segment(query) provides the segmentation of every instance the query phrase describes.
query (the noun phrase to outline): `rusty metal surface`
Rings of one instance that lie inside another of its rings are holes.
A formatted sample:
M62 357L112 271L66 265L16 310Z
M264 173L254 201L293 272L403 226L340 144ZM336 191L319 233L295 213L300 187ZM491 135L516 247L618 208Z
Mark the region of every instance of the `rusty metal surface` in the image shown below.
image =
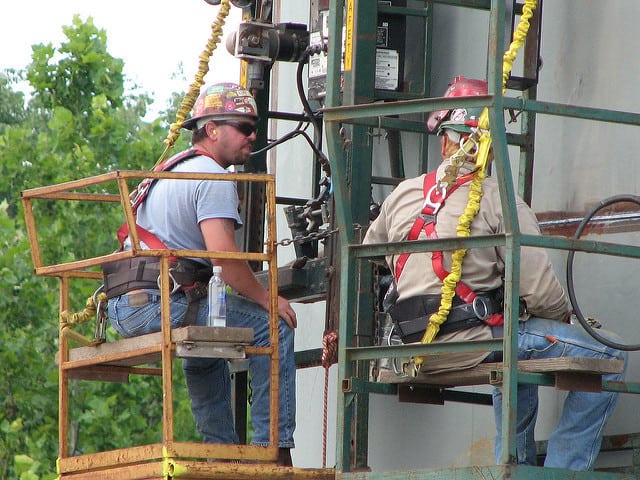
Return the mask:
M329 469L283 467L275 464L276 449L236 445L213 445L176 443L164 448L161 444L157 444L75 457L59 460L59 479L80 480L94 480L199 479L226 479L230 480L263 479L305 479L334 480L336 471ZM216 456L239 459L245 460L213 460ZM208 460L203 454L209 455L212 459ZM193 457L201 457L194 461Z
M117 181L120 193L118 197L130 228L134 223L126 179L151 177L166 178L195 178L207 180L223 179L266 183L268 218L275 219L275 178L271 175L241 174L203 174L183 175L172 173L144 172L118 172L26 191L22 195L28 233L36 274L54 276L60 279L60 312L72 310L69 300L70 279L95 281L101 277L97 269L87 270L119 257L154 256L160 259L160 278L162 331L152 335L152 345L139 338L122 340L122 344L131 342L131 348L118 350L120 342L70 349L70 340L83 342L62 320L60 324L60 349L57 356L59 367L59 446L58 470L61 478L88 479L203 478L237 478L229 475L231 471L240 469L241 478L283 478L280 471L274 470L278 447L257 447L242 445L187 444L174 442L173 383L172 365L177 343L189 350L186 344L193 338L188 335L181 337L178 331L173 339L169 321L169 257L232 258L268 262L270 271L269 288L277 292L275 221L271 221L267 236L265 253L152 250L142 250L136 234L132 235L133 251L106 255L53 265L45 265L40 254L37 224L31 201L42 199L65 201L114 202L116 196L70 191L100 184L105 181ZM131 372L162 376L163 430L162 444L126 446L120 449L69 457L70 378L109 381L125 381ZM253 353L270 354L272 369L270 442L277 446L278 370L277 345L277 297L273 296L270 308L271 347L251 348ZM195 327L189 327L200 348L211 343L218 351L225 341L233 350L233 356L238 356L238 349L251 342L254 333L248 329L225 329L221 338L212 343L202 335L213 332ZM206 462L207 458L220 458L253 462L245 464ZM136 365L161 360L161 368L128 368ZM176 461L177 457L205 459L186 465ZM313 472L306 477L304 473L298 478L323 478L324 473ZM125 368L112 368L111 361ZM78 351L88 354L78 358ZM232 339L227 338L234 332L236 336Z
M640 231L640 211L637 205L630 203L620 203L609 207L591 220L583 232L583 236L589 234L620 233ZM548 211L537 213L537 216L541 230L544 235L556 235L568 237L573 237L578 227L588 212L577 212Z

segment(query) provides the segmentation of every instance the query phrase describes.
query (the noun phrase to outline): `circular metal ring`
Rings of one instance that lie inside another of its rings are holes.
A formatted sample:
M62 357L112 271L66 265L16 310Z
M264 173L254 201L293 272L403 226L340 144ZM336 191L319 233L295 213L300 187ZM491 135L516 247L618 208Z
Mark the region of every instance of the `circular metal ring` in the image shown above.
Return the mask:
M478 150L478 143L476 139L472 136L470 136L465 139L465 137L461 138L459 145L460 149L465 155L469 157L473 157L477 156ZM468 152L465 148L465 144L468 142L472 142L472 150Z

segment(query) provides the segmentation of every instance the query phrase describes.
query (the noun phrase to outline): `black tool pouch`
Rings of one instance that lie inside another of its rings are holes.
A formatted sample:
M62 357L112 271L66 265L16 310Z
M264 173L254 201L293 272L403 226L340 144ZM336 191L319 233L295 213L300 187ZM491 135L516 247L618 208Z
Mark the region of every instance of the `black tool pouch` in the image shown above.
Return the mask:
M133 290L142 289L158 289L158 278L160 274L160 264L158 259L150 257L135 257L105 264L102 266L103 274L104 290L109 298L113 298L121 295Z
M105 264L102 268L103 272L104 290L110 299L138 289L159 289L160 261L155 257L135 257ZM187 259L180 259L176 262L171 262L169 267L170 279L184 290L194 290L193 295L200 294L202 299L206 294L206 285L212 274L212 269L196 261ZM204 283L204 295L201 288L188 288L202 285Z

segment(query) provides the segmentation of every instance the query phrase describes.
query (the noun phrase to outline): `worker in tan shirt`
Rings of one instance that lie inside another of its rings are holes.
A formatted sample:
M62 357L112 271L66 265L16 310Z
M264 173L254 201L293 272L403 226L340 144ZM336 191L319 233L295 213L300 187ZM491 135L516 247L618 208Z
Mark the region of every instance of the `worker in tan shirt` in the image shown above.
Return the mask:
M464 154L460 163L461 147L477 124L481 109L462 108L431 113L428 126L441 137L442 164L425 182L425 175L403 181L385 200L378 216L368 229L363 243L380 243L397 242L416 239L455 237L459 219L469 201L470 176L475 168L475 156ZM518 359L552 358L566 356L626 360L626 353L603 345L588 334L582 327L568 323L570 309L563 290L544 249L523 246L520 263L520 301L521 307L518 338ZM471 292L469 297L459 294L454 297L451 312L433 342L483 340L502 337L503 286L505 270L505 249L500 246L468 249L462 263L461 284ZM386 256L386 262L394 275L397 300L390 310L395 330L405 343L420 341L429 317L439 309L443 274L450 272L452 260L451 252L444 251L439 265L437 252L428 252ZM560 420L549 440L545 466L578 470L591 470L599 451L604 426L616 403L618 394L611 392L594 393L570 392L565 402ZM534 430L538 407L537 385L519 384L517 400L517 463L536 465ZM471 236L505 233L498 185L494 178L488 176L483 183L479 210L471 224ZM420 368L425 373L470 368L482 362L498 360L500 352L460 353L428 357ZM444 95L451 97L487 94L486 81L457 77ZM517 210L520 232L528 234L540 235L535 215L522 199L517 198ZM446 180L451 183L439 209L426 216L422 206L433 201L433 191ZM496 460L500 462L501 440L501 389L494 388L493 401L498 432L496 439ZM624 374L606 376L607 380L623 380ZM422 223L416 228L417 218L422 218ZM431 231L421 225L429 223Z

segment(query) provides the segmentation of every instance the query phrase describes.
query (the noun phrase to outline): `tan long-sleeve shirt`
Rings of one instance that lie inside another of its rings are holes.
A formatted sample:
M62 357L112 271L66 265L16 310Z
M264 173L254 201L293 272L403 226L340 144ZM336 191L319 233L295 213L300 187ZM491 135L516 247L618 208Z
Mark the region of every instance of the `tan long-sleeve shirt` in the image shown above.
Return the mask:
M565 294L544 249L524 246L521 251L520 270L520 298L526 302L528 314L550 319L563 320L569 311ZM369 227L363 243L383 243L404 241L421 210L424 198L423 187L424 175L403 181L385 200L379 216ZM505 252L503 247L468 248L462 267L462 281L475 291L488 291L498 288L503 284L505 267ZM399 300L426 294L440 294L442 283L433 270L430 252L410 254L400 278L396 280ZM504 234L504 225L499 191L496 180L488 176L483 183L483 193L479 212L471 224L471 235ZM455 237L458 220L468 203L469 183L461 186L448 197L437 215L436 232L439 238ZM472 367L481 362L488 354L452 354L430 359L422 366L425 371L440 371ZM491 338L490 328L485 325L438 336L436 341L461 341L487 339ZM539 235L540 231L534 214L524 201L517 198L517 209L520 231L529 234ZM451 266L451 252L444 252L444 267L449 271ZM393 272L398 255L385 258ZM438 168L437 178L442 178L446 162ZM426 239L422 231L419 239Z

